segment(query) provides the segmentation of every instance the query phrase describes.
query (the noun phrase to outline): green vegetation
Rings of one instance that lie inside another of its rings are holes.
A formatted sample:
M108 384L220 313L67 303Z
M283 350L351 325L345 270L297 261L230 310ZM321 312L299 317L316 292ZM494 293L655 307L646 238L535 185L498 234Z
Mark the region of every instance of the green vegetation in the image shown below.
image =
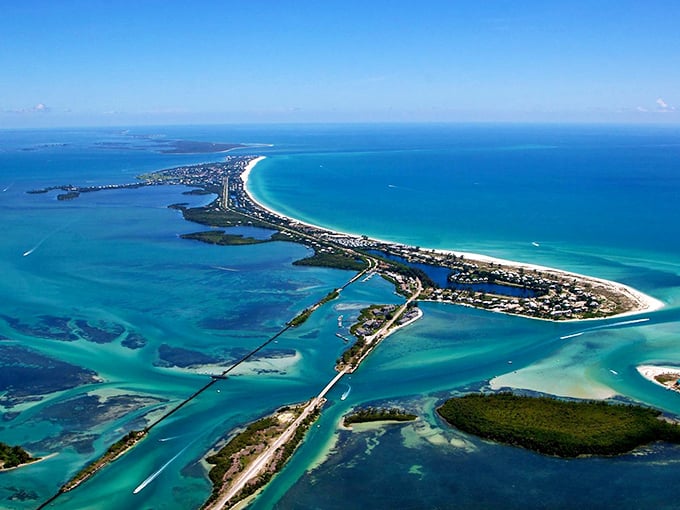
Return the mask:
M361 357L365 352L368 347L363 337L359 337L348 349L344 351L340 358L337 361L337 365L341 366L350 364L361 358Z
M438 288L439 286L422 270L416 267L411 266L407 263L398 261L383 255L378 254L375 250L359 250L363 253L365 253L374 259L376 259L388 265L391 269L407 278L414 278L420 280L424 287ZM383 275L383 277L392 283L398 288L397 282Z
M223 245L245 245L266 243L271 241L271 239L258 239L237 234L228 234L221 230L210 230L212 231L194 232L196 233L182 234L180 237L184 239L196 240L210 244Z
M358 339L336 360L336 370L340 370L343 366L350 365L355 365L362 356L370 349L371 345L366 342L366 337L376 333L386 322L393 318L397 305L372 305L362 309L356 323L351 326L350 333Z
M80 193L77 191L68 191L68 192L60 194L57 195L57 199L61 201L66 200L71 200L79 197Z
M330 252L315 250L315 255L293 262L294 265L324 267L360 271L364 270L367 266L366 260L362 258L359 259L342 251L336 251Z
M292 319L288 324L293 327L297 327L303 324L310 317L314 310L312 309L305 309L305 310Z
M211 205L203 207L188 208L180 204L176 204L170 207L181 210L184 218L189 221L205 225L217 227L229 227L246 225L251 226L272 229L271 224L254 219L232 210L219 209Z
M208 190L199 188L196 188L191 190L182 193L183 195L192 196L201 196L213 194L213 192Z
M575 457L581 455L614 455L628 452L641 445L659 440L676 443L680 442L680 427L658 418L661 413L656 410L639 406L610 404L600 401L566 401L545 397L540 398L517 396L510 393L489 394L473 394L450 399L438 409L439 414L450 424L466 432L485 438L534 450L545 454L563 457Z
M322 305L332 300L336 299L339 295L339 294L338 290L334 290L330 292L316 305L318 306Z
M393 318L393 314L397 307L396 305L387 305L373 304L361 310L356 322L351 326L350 331L351 334L357 336L362 336L363 328L367 323L371 324L371 321L378 321L382 322Z
M0 469L6 469L33 462L40 459L31 457L29 453L19 446L11 446L0 441Z
M209 476L213 484L213 490L204 507L218 498L222 490L259 454L265 449L270 442L288 427L289 423L283 423L275 416L268 416L250 424L246 429L235 436L217 453L206 458L207 462L214 465L209 472ZM320 414L320 409L316 408L297 428L293 436L279 449L273 463L255 479L244 487L229 503L232 504L253 494L268 483L275 474L280 471L302 440L307 430ZM299 405L294 411L297 416L302 409ZM282 408L278 412L284 412L290 408Z
M670 384L671 383L675 384L678 380L678 374L676 373L666 373L664 374L660 374L656 376L655 375L655 380L660 383L666 385Z
M279 456L274 466L258 477L254 482L249 484L244 487L235 499L239 500L244 499L253 494L261 488L268 484L274 475L280 471L295 451L304 438L305 435L310 426L316 421L320 414L320 410L318 407L314 412L309 415L300 425L296 430L293 436L281 447Z
M327 295L314 305L304 310L290 321L288 323L289 326L295 327L299 326L305 322L317 308L326 303L332 300L337 298L339 296L339 292L337 289L328 293Z
M395 408L389 408L389 409L369 407L355 411L349 415L345 416L343 422L345 426L355 423L359 423L381 421L397 421L399 422L412 421L416 419L417 415L409 413L403 410Z
M81 483L85 481L106 465L115 460L135 445L139 441L145 437L148 432L142 431L132 430L115 443L109 447L103 456L91 463L74 476L71 480L66 483L61 487L60 492L66 492L75 488Z
M269 416L260 419L250 424L246 429L235 436L221 449L217 453L206 458L207 462L214 465L209 472L209 476L215 488L221 487L225 475L232 463L232 457L236 454L256 443L261 442L261 432L266 430L277 424L277 420L273 416Z
M251 226L273 230L274 226L267 222L261 221L235 211L216 208L213 204L204 207L188 208L183 204L175 204L169 207L182 211L183 216L186 220L205 225L217 227ZM324 248L331 251L323 251L315 249L314 255L294 262L293 265L335 268L357 271L364 270L367 266L367 261L363 258L358 258L343 251L330 248ZM238 245L255 244L273 241L283 241L305 243L299 236L274 232L270 238L261 240L250 237L245 238L240 235L227 234L223 231L216 230L181 235L182 239L191 239L219 245Z

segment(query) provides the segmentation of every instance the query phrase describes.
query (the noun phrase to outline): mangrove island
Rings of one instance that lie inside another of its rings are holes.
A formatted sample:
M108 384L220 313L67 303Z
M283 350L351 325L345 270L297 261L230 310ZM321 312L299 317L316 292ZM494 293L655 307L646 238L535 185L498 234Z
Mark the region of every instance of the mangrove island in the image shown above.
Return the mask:
M638 447L656 441L680 443L680 426L661 418L661 411L636 405L611 404L603 401L569 401L546 397L531 397L515 395L511 393L491 394L471 394L447 400L437 411L446 422L463 431L487 439L536 451L543 454L564 457L577 457L583 455L616 455L626 453Z

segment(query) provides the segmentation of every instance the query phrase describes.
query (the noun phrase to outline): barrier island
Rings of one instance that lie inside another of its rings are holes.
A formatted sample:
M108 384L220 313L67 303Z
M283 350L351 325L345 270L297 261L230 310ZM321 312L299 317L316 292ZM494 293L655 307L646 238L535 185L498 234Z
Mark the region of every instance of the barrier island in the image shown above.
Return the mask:
M585 455L616 455L626 453L640 446L656 441L680 443L680 426L661 418L661 411L636 405L611 404L603 401L567 401L554 398L518 396L511 393L471 394L447 400L437 411L444 420L462 431L495 441L530 449L543 454L569 458Z
M425 249L377 240L361 235L337 232L281 215L257 202L245 189L249 173L263 157L228 156L221 162L183 166L140 175L134 183L91 186L62 185L33 190L28 193L57 192L56 200L75 200L81 193L162 185L183 185L194 189L196 193L217 195L208 206L190 207L181 203L168 206L181 212L186 220L209 228L182 237L211 244L236 245L278 241L300 243L314 252L295 264L337 268L358 272L341 288L333 289L316 304L304 310L286 324L285 328L204 386L154 423L158 424L217 381L226 378L226 373L264 347L288 329L303 324L319 306L337 297L345 287L363 277L367 279L376 274L393 283L397 292L406 297L402 305L373 305L364 310L351 332L357 339L336 362L337 375L307 404L296 406L292 415L278 413L254 423L208 460L216 465L210 475L215 490L206 508L223 508L257 491L281 468L321 409L327 392L347 373L353 372L381 341L398 328L406 326L422 316L417 300L439 301L539 319L574 320L621 315L659 308L663 303L622 284L568 272L468 253ZM657 439L678 441L678 428L657 419L659 413L648 409L590 403L580 404L534 399L529 402L505 395L450 400L438 410L447 421L463 430L500 441L516 444L552 455L616 454ZM62 488L60 493L72 490L128 450L147 434L149 428L129 434ZM272 231L270 238L258 239L220 229L240 226L258 227ZM525 415L524 420L512 421L513 414ZM566 425L577 424L572 431ZM49 504L59 493L40 507Z
M169 206L181 211L186 220L216 228L243 226L252 226L273 230L274 234L264 242L283 240L303 244L314 250L314 255L296 263L361 271L370 264L383 276L395 282L397 289L408 295L408 289L423 284L419 299L446 302L504 313L548 320L573 320L610 317L661 308L664 303L620 283L546 267L505 260L477 254L442 250L431 250L373 239L366 236L337 232L281 215L259 203L248 192L246 186L249 173L263 157L243 156L227 156L223 162L200 164L173 168L140 175L134 183L80 187L72 185L53 186L28 192L37 194L60 189L57 199L73 199L83 193L109 189L127 189L159 185L183 185L218 195L208 206L191 208L182 203ZM212 230L186 234L185 238L216 244L250 244L262 241Z

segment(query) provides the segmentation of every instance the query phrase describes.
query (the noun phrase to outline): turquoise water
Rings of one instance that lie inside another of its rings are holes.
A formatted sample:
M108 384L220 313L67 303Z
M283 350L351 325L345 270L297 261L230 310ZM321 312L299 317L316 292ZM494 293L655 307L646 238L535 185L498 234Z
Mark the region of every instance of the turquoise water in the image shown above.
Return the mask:
M155 128L129 133L100 130L6 131L0 139L0 210L5 224L1 255L0 350L18 346L70 365L59 370L68 388L52 392L60 380L48 379L40 393L26 380L5 384L0 441L23 444L38 455L58 454L34 465L0 475L0 508L33 508L122 434L194 392L220 364L272 337L296 313L351 277L349 272L291 266L309 250L287 243L221 248L179 239L179 234L200 230L166 206L176 202L205 203L211 198L182 195L184 188L174 187L92 193L68 202L57 202L54 194L30 195L24 191L47 185L124 183L142 172L199 161L220 160L220 155L162 155L133 133L207 141L274 144L239 152L269 156L252 172L249 185L259 200L285 213L323 226L427 247L457 249L552 266L624 282L666 302L666 309L638 316L649 321L624 324L617 320L557 324L432 303L422 303L425 318L388 338L354 374L331 392L327 408L292 461L252 506L256 508L298 508L375 507L505 508L636 507L646 504L672 509L678 447L659 444L617 459L558 460L476 440L444 426L432 412L436 404L451 394L498 384L576 397L618 395L680 415L680 396L646 382L634 369L640 363L680 364L677 338L680 321L680 241L676 235L680 217L680 130L670 127L554 126L307 126ZM210 492L201 457L229 431L280 406L312 397L333 375L333 364L346 345L335 335L340 313L346 327L365 304L400 301L389 284L377 278L353 284L300 328L288 331L237 376L220 382L158 427L137 448L55 503L53 508L196 508ZM337 422L352 406L376 402L394 403L415 410L422 418L414 424L363 432L337 431ZM111 332L99 338L63 339L87 321ZM43 397L35 401L8 402L19 386ZM1 360L5 372L22 364L7 354ZM199 363L194 369L168 365L167 359ZM103 382L72 386L78 376L91 383L94 373ZM30 362L49 373L49 367L37 358Z

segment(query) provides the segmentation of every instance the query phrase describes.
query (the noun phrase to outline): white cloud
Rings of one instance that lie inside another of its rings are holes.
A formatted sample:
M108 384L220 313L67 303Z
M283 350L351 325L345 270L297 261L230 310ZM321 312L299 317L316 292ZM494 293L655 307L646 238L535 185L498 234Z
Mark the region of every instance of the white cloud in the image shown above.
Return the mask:
M639 106L635 107L635 111L642 113L649 113L653 114L666 113L672 113L680 111L676 107L666 102L663 98L659 97L654 102L654 106L646 107L648 106Z
M658 98L656 101L657 107L658 105L657 111L666 112L668 112L675 111L675 107L670 105L664 100L662 98Z
M49 107L43 103L37 103L36 105L30 108L23 108L11 110L5 110L5 113L25 114L42 113L46 113L50 111Z

